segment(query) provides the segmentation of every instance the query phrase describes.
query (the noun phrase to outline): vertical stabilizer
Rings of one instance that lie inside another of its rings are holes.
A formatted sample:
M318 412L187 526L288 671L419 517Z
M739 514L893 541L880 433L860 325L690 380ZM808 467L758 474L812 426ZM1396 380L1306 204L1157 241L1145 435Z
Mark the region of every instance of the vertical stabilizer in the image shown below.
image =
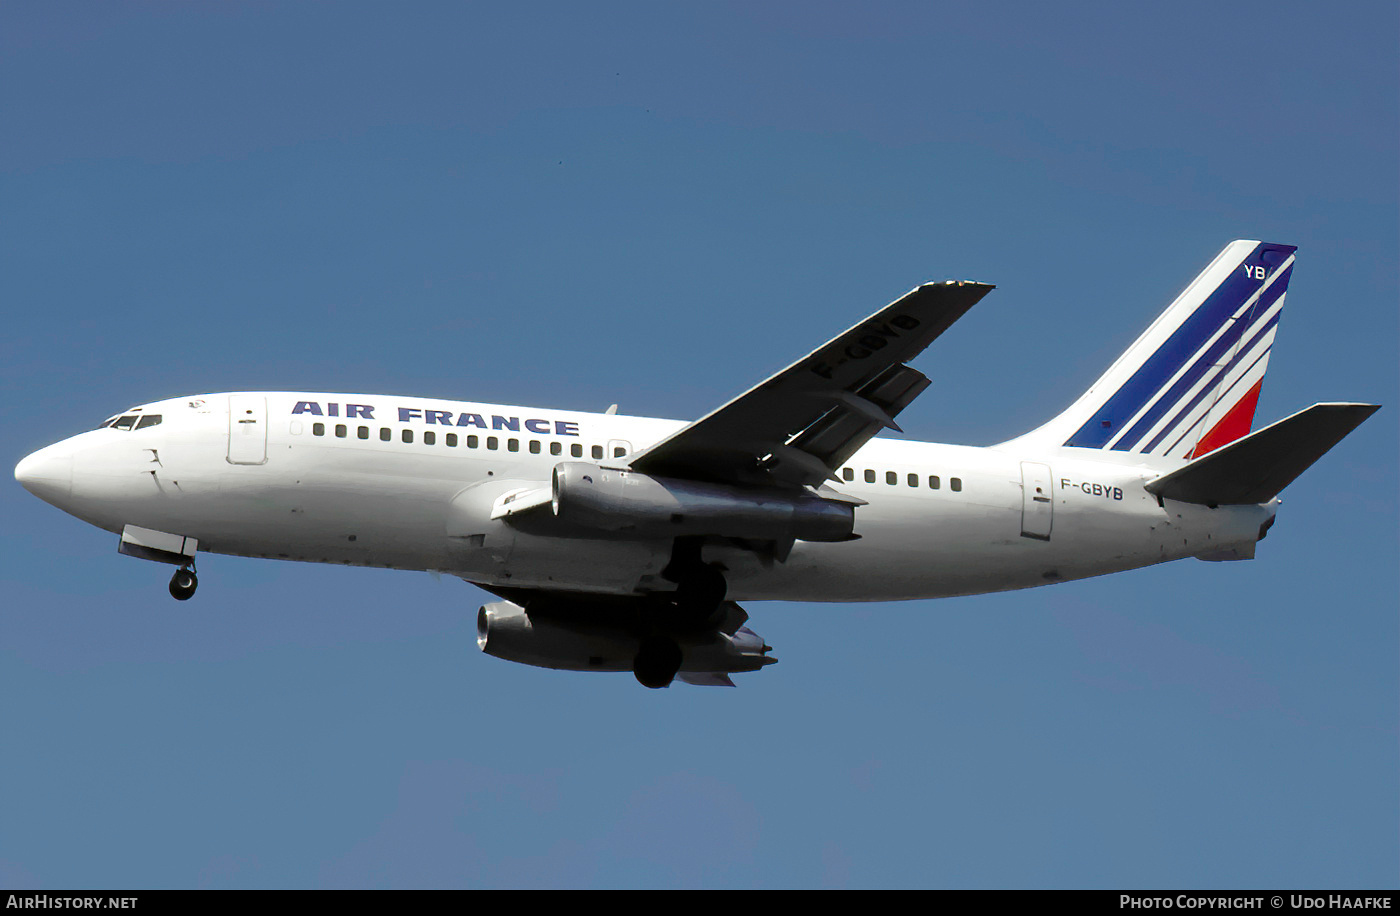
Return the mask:
M1248 435L1294 261L1295 247L1255 241L1231 242L1127 350L1069 409L1020 440L1024 443L1117 451L1145 455L1193 458Z

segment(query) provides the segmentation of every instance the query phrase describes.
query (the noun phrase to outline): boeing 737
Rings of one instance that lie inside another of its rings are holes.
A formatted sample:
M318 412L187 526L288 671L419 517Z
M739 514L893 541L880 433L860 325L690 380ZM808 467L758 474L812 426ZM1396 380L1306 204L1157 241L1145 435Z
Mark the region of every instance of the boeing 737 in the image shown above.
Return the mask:
M643 685L733 685L730 676L775 662L737 601L904 601L1020 589L1190 558L1248 560L1275 520L1279 492L1379 407L1361 403L1320 403L1252 433L1253 417L1295 258L1292 246L1239 240L1229 244L1082 396L1039 429L983 448L878 438L931 382L909 363L994 287L978 282L925 283L694 423L399 396L297 392L203 393L140 405L22 459L14 475L32 493L81 520L119 535L120 553L176 566L168 591L181 601L195 594L197 552L449 573L496 595L477 612L479 647L509 661L557 669L632 672Z

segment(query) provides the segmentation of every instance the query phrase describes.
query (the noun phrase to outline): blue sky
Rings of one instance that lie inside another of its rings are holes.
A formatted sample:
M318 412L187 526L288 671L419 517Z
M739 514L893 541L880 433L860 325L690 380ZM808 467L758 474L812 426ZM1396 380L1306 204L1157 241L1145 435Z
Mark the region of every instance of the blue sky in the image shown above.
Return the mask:
M1387 406L1286 492L1278 522L1252 564L1183 563L1019 593L903 604L748 606L781 664L742 679L739 690L643 690L628 676L574 675L513 666L475 650L476 588L430 575L205 557L195 601L170 601L165 568L116 555L114 540L11 486L1 487L0 885L51 887L1173 887L1395 887L1400 838L1396 439L1400 12L1393 3L1268 3L1223 4L322 4L9 3L0 8L0 381L8 462L143 400L227 389L361 390L693 419L925 279L975 278L999 287L916 362L934 384L900 419L910 438L985 445L1026 431L1074 398L1229 239L1260 238L1300 248L1257 419L1269 422L1318 400L1368 400Z

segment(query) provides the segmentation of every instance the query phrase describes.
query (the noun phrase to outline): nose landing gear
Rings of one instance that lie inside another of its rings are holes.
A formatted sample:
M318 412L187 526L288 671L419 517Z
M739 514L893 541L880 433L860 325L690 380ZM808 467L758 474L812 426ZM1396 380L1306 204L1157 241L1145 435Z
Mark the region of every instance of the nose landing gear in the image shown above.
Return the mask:
M197 575L192 565L179 567L173 574L169 584L169 591L172 597L181 601L187 600L193 596L196 590L198 583Z

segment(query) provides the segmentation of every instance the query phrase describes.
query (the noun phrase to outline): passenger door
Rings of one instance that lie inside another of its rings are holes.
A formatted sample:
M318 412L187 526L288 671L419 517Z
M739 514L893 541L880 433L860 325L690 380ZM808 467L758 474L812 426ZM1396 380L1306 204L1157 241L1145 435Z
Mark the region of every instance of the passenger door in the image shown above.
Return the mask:
M266 463L267 421L266 398L244 395L230 395L229 400L228 463L242 465L261 465Z
M1031 462L1021 462L1023 490L1023 503L1022 536L1045 541L1050 540L1053 520L1053 511L1051 471L1047 465Z

